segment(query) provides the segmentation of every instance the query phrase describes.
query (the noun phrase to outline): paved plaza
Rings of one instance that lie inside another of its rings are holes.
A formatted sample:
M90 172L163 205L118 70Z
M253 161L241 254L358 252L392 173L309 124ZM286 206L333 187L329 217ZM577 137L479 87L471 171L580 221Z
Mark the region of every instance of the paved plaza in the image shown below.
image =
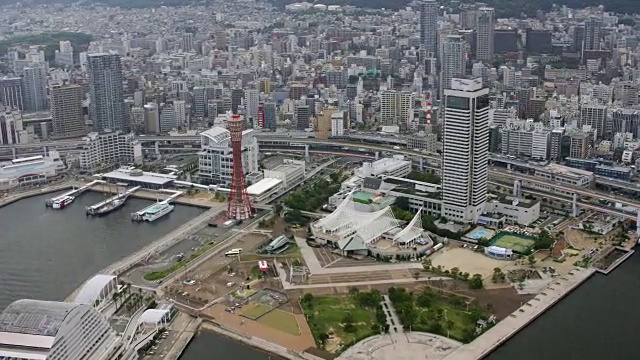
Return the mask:
M408 332L406 333L378 335L362 340L342 353L336 360L386 360L390 359L399 360L417 360L422 359L439 360L444 358L462 345L460 342L437 335L427 333L415 332Z

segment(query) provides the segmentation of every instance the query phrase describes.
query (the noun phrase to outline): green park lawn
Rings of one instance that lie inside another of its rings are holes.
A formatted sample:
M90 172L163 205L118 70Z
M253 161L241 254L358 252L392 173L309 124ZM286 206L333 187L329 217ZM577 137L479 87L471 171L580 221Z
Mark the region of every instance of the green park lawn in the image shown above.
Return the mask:
M284 311L278 309L274 309L261 317L257 320L258 322L273 328L295 336L297 336L301 334L299 326L297 321L295 317L292 313Z
M412 331L423 331L449 337L464 343L470 342L478 335L474 332L478 319L486 319L490 316L488 312L471 304L467 305L468 299L457 295L442 292L427 288L422 291L411 294L402 289L396 289L399 293L390 296L394 306L405 328L410 325Z
M367 337L374 334L370 326L376 322L376 316L375 309L359 306L353 297L345 296L316 296L308 303L303 303L303 310L315 339L318 343L322 334L327 334L339 339L343 344L349 344L353 342ZM344 325L344 320L347 316L351 317L353 325L351 331L346 331ZM335 351L340 351L338 347Z

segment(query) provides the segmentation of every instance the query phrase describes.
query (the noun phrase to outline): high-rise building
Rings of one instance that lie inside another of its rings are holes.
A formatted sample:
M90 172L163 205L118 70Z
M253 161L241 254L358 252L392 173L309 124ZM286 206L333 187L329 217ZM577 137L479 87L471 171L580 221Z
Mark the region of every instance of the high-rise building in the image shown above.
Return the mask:
M455 221L468 222L475 222L483 212L487 195L487 177L489 137L489 90L483 87L481 79L470 79L454 78L450 89L445 89L445 116L443 142L442 183L442 216Z
M266 129L270 129L268 130L275 131L276 129L276 123L277 119L276 104L273 102L266 102L263 107L264 115L265 130Z
M162 133L166 133L173 130L177 129L179 125L177 121L174 107L171 105L167 105L162 108L160 115L160 129Z
M486 61L493 61L494 53L494 42L495 20L495 13L494 8L483 7L478 9L477 15L476 42L476 59Z
M580 116L578 120L578 128L582 130L585 126L589 126L597 132L597 136L601 138L605 135L605 127L607 123L607 118L608 110L607 106L592 103L590 104L582 104L580 107Z
M5 77L0 79L0 104L11 109L24 110L24 93L21 78L17 77Z
M54 86L51 90L51 112L53 133L54 137L60 138L77 137L85 135L85 124L82 106L83 95L81 86L76 85L65 85L61 86Z
M191 33L184 33L182 36L182 50L185 52L193 51L195 48L194 35Z
M90 118L93 122L94 129L99 132L118 131L123 131L128 132L130 128L125 111L123 89L123 76L120 56L116 54L100 53L98 54L88 54L89 96L90 100L89 111Z
M184 100L174 100L173 102L173 106L175 113L176 122L178 126L184 128L188 129L189 125L188 116L187 114L186 103Z
M421 44L426 50L429 57L433 57L437 56L437 52L438 46L437 42L438 36L438 25L437 23L439 6L436 0L422 0L419 5L420 11L420 40Z
M296 130L304 130L310 127L310 118L311 114L308 105L296 105L294 112L294 122Z
M584 22L584 30L583 51L587 50L600 50L600 43L602 23L599 19L592 18Z
M443 90L451 87L451 82L454 77L464 75L466 70L466 51L465 53L466 43L461 36L451 35L446 38L442 48L441 61L440 88L441 86L440 96L443 97Z
M47 71L45 65L32 65L34 66L25 67L23 71L23 86L25 97L25 111L44 111L48 110L47 83Z
M251 121L255 122L257 120L259 104L259 93L257 89L248 89L244 91L244 103L246 115L247 118L251 118Z
M528 53L533 54L548 54L552 52L552 36L551 31L547 30L542 30L527 28L526 31L526 49Z

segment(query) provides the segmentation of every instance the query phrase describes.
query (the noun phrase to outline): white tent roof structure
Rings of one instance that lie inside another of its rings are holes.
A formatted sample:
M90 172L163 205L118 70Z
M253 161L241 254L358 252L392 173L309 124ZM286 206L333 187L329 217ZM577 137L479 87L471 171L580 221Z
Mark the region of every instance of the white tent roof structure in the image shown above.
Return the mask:
M422 220L421 217L422 211L422 207L416 214L408 225L395 235L392 241L397 244L406 244L422 236L423 230L421 224Z
M101 295L109 295L107 287L112 282L117 278L113 275L99 274L93 277L86 282L82 287L76 296L73 302L84 304L93 305L96 300L100 299Z
M141 315L138 321L138 324L148 324L155 325L162 322L163 318L170 312L168 310L154 309L148 309Z
M369 243L377 239L384 233L394 228L399 226L399 222L394 216L390 206L377 212L363 212L356 210L352 199L353 193L350 193L339 205L336 210L326 217L317 221L314 225L317 230L342 238L354 235L360 237L365 244Z

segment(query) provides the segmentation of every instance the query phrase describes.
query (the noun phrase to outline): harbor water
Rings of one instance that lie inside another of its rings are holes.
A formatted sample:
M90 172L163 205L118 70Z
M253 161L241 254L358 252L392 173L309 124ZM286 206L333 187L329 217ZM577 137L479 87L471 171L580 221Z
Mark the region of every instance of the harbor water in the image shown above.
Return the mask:
M63 300L84 281L101 269L154 241L204 211L196 207L177 206L173 212L154 222L131 222L130 214L152 204L152 201L130 198L123 208L103 217L85 217L85 206L94 204L105 198L103 194L87 192L75 200L69 207L62 210L46 209L44 203L52 194L25 199L0 209L0 310L16 299L29 298L52 300ZM542 359L619 360L639 360L636 342L638 325L640 321L640 308L637 304L640 295L640 251L636 253L608 275L597 274L486 358L490 360L538 360ZM275 360L279 358L203 330L188 347L180 360L206 360L223 359L246 360Z
M202 213L205 209L194 207L178 206L175 211L152 223L138 223L130 221L130 214L152 204L150 200L130 198L122 208L102 217L86 217L85 208L107 198L103 193L85 192L65 209L57 210L45 207L45 200L57 194L49 194L25 199L0 209L0 310L13 301L22 298L31 298L49 300L63 300L86 280L100 270L138 250Z

